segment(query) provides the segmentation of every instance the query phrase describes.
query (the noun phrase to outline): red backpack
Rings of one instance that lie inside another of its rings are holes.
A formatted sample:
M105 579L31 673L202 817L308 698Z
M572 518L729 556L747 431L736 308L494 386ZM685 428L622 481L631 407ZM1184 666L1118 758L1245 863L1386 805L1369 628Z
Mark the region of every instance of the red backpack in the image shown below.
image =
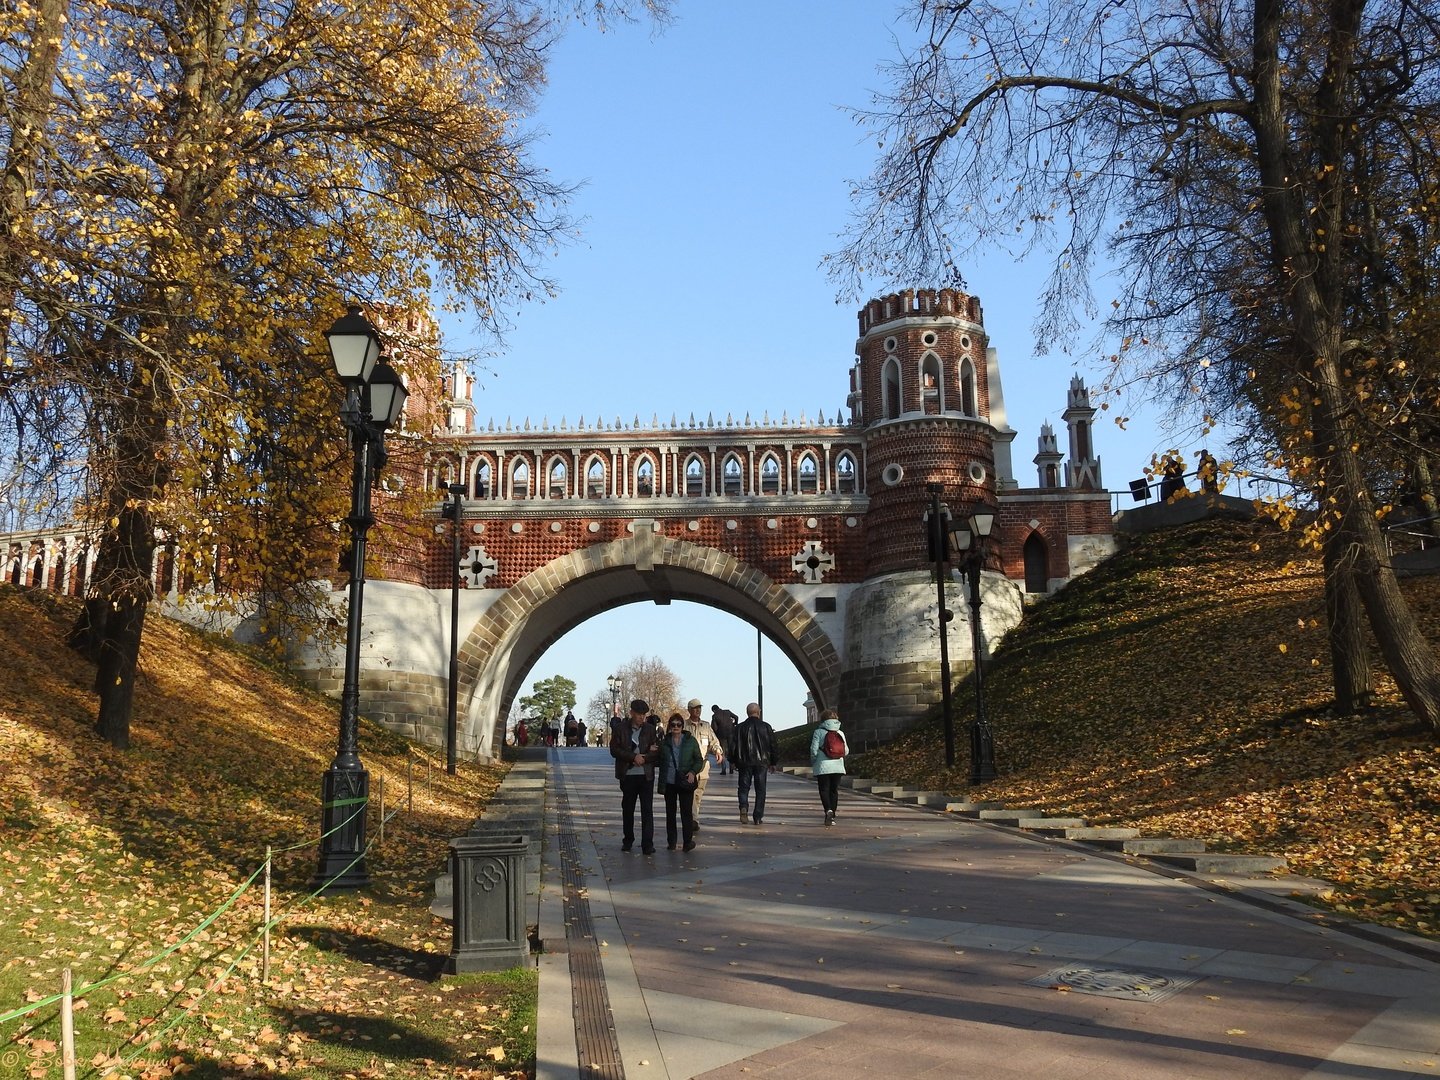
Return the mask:
M844 758L846 749L845 740L838 730L827 730L821 744L821 751L825 757L833 759Z

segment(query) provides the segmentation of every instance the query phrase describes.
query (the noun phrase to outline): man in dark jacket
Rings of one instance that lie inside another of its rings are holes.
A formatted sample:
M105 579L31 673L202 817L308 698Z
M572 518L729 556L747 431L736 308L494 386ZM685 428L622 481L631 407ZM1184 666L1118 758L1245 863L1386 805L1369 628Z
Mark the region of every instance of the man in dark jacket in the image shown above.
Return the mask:
M749 818L758 826L763 824L768 773L774 771L778 762L778 748L772 727L760 718L760 707L756 702L746 706L746 719L735 727L727 756L735 764L738 774L738 793L740 820L743 825ZM750 814L750 789L753 782L755 797L753 819Z
M615 773L621 789L623 829L622 850L627 852L632 849L634 838L634 810L638 799L641 811L641 838L642 852L647 855L654 854L653 797L654 775L660 740L656 726L648 717L648 704L641 699L631 701L628 722L617 718L611 725L610 753L615 760Z
M718 705L712 705L712 717L710 723L720 747L724 749L726 754L719 762L719 775L725 775L732 771L728 751L738 719L734 713L727 709L723 709Z

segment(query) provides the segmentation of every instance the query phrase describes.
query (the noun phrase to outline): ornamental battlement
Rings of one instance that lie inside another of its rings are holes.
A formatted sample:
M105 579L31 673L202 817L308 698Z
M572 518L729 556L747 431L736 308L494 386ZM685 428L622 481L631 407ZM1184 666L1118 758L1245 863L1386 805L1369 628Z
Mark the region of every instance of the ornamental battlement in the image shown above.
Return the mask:
M944 288L940 289L917 289L905 290L869 301L858 314L860 336L864 336L875 327L905 317L955 317L979 324L983 323L983 310L978 298L956 289Z
M757 421L748 411L740 421L728 412L723 421L717 420L713 412L708 414L703 422L692 411L685 421L673 412L668 422L663 422L656 413L646 422L637 413L627 422L617 415L612 422L600 417L589 423L582 414L572 426L565 415L553 426L546 415L535 423L528 416L518 423L507 416L501 424L492 417L484 427L458 436L462 438L474 438L478 435L541 435L563 433L705 432L710 431L732 437L737 433L790 429L795 430L846 427L852 422L842 418L839 411L827 418L822 408L813 419L804 410L792 418L786 410L777 418L772 418L767 409Z

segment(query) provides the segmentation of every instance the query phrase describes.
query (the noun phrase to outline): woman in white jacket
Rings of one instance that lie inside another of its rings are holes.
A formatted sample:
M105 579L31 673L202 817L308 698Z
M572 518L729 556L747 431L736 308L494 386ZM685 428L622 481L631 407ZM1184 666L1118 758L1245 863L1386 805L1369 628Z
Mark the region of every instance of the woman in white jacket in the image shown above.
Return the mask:
M841 729L838 714L835 710L826 710L822 715L820 723L811 738L810 753L812 773L816 778L826 826L832 826L835 822L838 800L838 790L840 777L845 774L844 758L848 755L848 744Z

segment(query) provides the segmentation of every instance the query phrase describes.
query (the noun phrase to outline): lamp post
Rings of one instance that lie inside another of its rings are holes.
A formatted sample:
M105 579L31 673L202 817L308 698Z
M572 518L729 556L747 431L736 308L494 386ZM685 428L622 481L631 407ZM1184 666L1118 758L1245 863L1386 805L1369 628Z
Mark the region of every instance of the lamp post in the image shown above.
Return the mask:
M380 336L355 304L324 333L337 374L347 394L339 417L349 433L354 455L351 490L349 592L344 674L340 708L338 751L322 780L322 827L318 869L311 886L317 890L359 888L371 884L365 863L368 775L358 756L359 641L362 621L366 534L373 523L371 504L373 479L384 463L384 432L400 417L408 391L394 369L380 357Z
M612 699L612 719L619 716L618 704L622 685L622 681L620 677L613 674L607 677L607 683Z
M458 628L460 575L463 568L460 550L461 500L467 490L465 484L452 484L447 487L452 499L444 508L444 514L451 522L452 548L451 629L449 657L446 741L447 774L455 775L457 765L458 661Z
M976 785L996 778L993 738L985 708L981 635L981 605L980 579L996 517L994 511L982 506L969 515L968 527L958 527L951 534L956 548L962 555L960 564L968 582L974 668L975 706L974 715L970 728L970 782Z
M926 523L929 554L934 564L938 604L942 714L945 749L945 762L948 767L954 765L954 738L952 714L951 684L948 651L948 624L953 616L946 605L945 584L948 575L945 564L948 557L947 535L944 523L945 517L940 501L942 485L930 482L926 486L931 498L931 505Z

